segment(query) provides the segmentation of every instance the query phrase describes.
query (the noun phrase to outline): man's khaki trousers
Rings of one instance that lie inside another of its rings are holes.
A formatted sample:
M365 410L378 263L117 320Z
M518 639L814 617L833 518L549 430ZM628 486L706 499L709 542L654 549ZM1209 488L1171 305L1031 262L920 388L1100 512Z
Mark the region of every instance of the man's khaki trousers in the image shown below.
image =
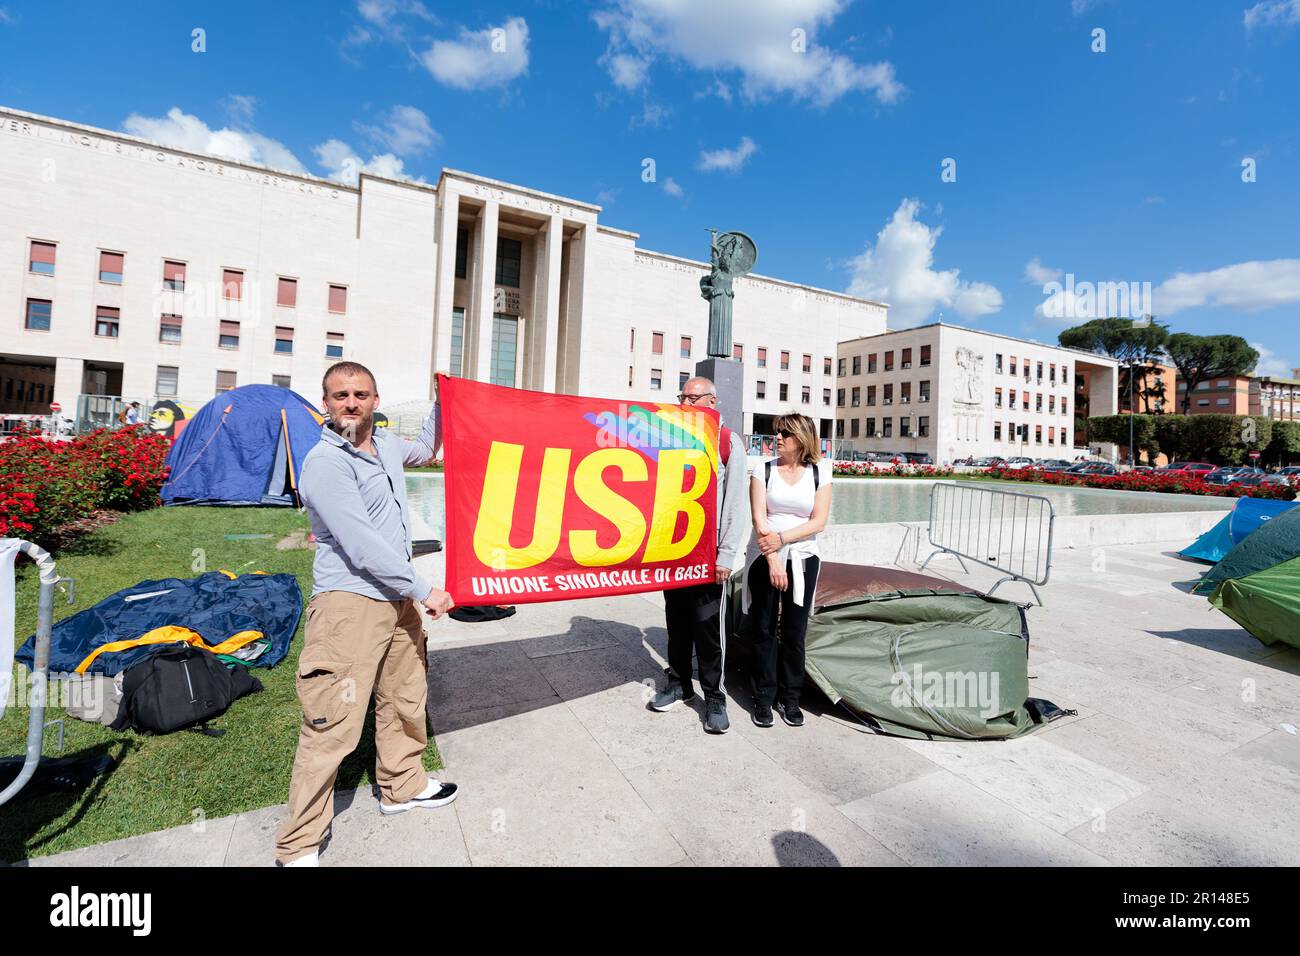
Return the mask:
M333 819L333 791L339 767L359 741L372 691L375 699L376 778L384 804L405 803L425 790L428 778L421 759L427 742L425 640L420 607L414 600L382 601L345 591L328 591L315 595L308 605L304 645L297 670L297 693L304 712L290 786L288 817L277 835L277 859L286 863L319 847Z

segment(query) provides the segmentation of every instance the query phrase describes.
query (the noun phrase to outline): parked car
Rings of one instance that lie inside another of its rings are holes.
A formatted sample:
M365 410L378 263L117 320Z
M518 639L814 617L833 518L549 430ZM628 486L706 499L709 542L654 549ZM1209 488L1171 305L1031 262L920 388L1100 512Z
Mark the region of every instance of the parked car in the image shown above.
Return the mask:
M1071 472L1086 475L1114 475L1119 474L1119 469L1113 464L1105 462L1089 462L1083 464L1079 469L1071 469Z
M1197 462L1175 461L1160 467L1158 470L1162 472L1210 473L1216 470L1216 466L1203 462Z
M1005 460L999 457L984 457L973 460L972 465L979 468L989 468L1001 466Z
M1068 470L1071 466L1070 462L1060 459L1045 459L1039 462L1038 467L1047 472L1059 472Z
M1009 470L1019 470L1028 467L1033 467L1034 463L1033 459L1026 457L1014 457L1006 459L1002 466Z
M1280 485L1295 484L1300 481L1300 466L1288 466L1275 473L1264 476L1261 480L1261 484L1276 484Z
M1249 466L1225 466L1208 473L1203 477L1207 484L1224 485L1239 483L1245 483L1245 479L1254 476L1262 477L1266 473L1260 468Z
M928 453L912 452L902 453L906 464L931 466L934 465L934 459Z

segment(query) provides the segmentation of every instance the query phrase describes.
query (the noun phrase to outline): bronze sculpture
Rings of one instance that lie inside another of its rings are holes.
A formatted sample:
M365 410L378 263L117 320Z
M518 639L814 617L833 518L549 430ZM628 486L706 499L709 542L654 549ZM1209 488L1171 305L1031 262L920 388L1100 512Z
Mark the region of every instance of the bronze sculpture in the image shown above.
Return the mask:
M746 234L734 231L721 234L711 228L711 273L700 278L701 296L710 302L708 337L708 356L731 359L732 351L732 308L734 295L733 280L750 272L756 263L757 252L755 243Z

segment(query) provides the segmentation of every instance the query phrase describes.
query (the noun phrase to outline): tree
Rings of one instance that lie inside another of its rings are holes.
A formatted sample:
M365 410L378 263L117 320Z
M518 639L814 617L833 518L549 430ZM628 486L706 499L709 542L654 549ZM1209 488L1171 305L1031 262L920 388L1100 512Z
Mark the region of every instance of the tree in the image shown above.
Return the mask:
M1168 327L1155 322L1136 326L1132 319L1113 317L1093 320L1061 332L1057 339L1061 346L1106 355L1121 363L1118 382L1118 390L1121 397L1130 393L1129 375L1135 375L1132 385L1134 398L1141 398L1143 411L1150 412L1152 399L1164 397L1164 387L1159 374L1159 364L1164 360L1166 344L1170 336ZM1154 378L1153 385L1148 385L1148 378Z
M1271 440L1264 450L1262 461L1282 465L1300 460L1300 422L1286 421L1273 421Z
M1130 424L1133 432L1133 442L1137 452L1146 452L1148 463L1154 464L1156 457L1163 450L1158 438L1157 424L1162 416L1140 414L1132 416L1132 423L1128 414L1098 416L1088 419L1088 434L1090 441L1112 443L1118 446L1129 446ZM1136 453L1135 460L1140 460Z
M1168 337L1166 348L1170 358L1186 385L1182 401L1182 412L1188 413L1193 392L1202 381L1218 377L1243 375L1253 370L1259 359L1259 354L1243 337L1232 335L1199 336L1188 333L1174 333Z

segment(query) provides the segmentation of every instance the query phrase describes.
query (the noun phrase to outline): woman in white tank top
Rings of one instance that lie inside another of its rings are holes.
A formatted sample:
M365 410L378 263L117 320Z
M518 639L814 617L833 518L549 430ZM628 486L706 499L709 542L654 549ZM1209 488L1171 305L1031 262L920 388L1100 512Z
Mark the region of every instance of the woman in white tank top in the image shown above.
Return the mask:
M803 716L799 705L804 673L804 640L808 618L814 598L819 560L817 537L826 525L831 503L832 468L829 461L821 459L815 425L809 417L794 414L777 417L777 458L756 463L751 473L751 509L756 537L745 582L753 637L754 723L761 727L771 727L773 704L790 726L802 726Z

